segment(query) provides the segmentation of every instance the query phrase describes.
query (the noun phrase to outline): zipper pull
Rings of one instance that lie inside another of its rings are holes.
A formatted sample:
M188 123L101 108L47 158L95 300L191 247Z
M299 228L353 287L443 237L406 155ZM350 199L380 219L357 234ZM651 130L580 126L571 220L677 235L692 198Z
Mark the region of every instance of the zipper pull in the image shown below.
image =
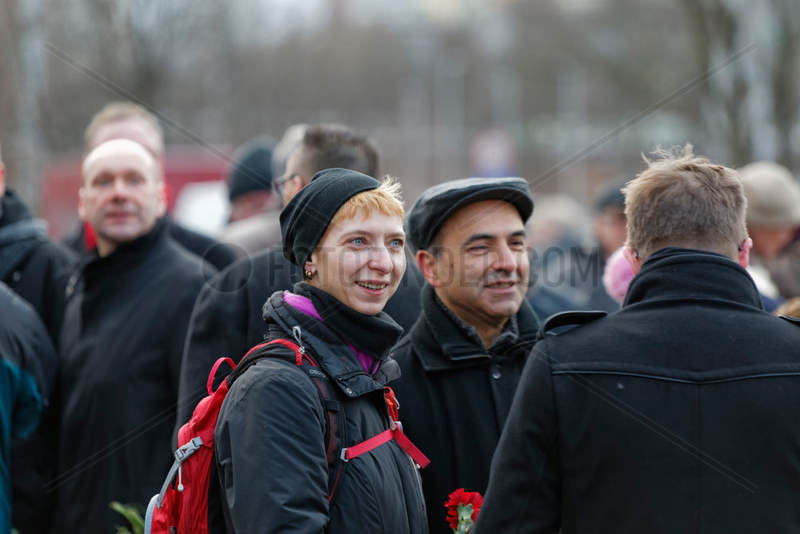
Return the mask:
M305 349L303 345L302 338L301 334L302 334L300 326L294 326L292 329L292 334L296 341L298 345L299 349L298 349L301 354L305 354Z
M182 465L178 470L178 484L177 489L179 492L183 492L185 488L183 484L182 483Z

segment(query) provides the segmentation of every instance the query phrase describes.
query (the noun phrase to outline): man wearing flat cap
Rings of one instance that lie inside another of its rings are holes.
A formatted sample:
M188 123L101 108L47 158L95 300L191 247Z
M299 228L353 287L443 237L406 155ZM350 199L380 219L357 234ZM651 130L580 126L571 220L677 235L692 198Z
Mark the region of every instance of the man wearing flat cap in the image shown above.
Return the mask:
M459 488L483 493L487 486L491 459L510 407L520 375L537 334L538 320L525 297L529 280L529 262L524 224L534 210L526 180L519 178L471 178L442 183L427 190L412 208L406 219L407 242L416 253L417 263L426 280L421 295L423 311L418 321L391 352L402 368L402 377L394 386L407 434L433 462L421 473L431 534L450 533L443 505L449 494Z

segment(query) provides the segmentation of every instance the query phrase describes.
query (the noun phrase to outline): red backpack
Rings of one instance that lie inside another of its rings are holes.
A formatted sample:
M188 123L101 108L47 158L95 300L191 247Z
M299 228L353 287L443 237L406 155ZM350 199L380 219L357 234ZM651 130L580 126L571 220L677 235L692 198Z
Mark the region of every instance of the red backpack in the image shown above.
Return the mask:
M211 369L207 384L209 395L198 404L190 421L181 428L178 434L178 443L182 445L174 452L175 460L159 493L151 499L145 517L145 534L210 534L212 528L224 532L221 513L221 493L216 500L212 496L220 493L214 457L214 434L221 406L232 384L245 370L265 357L284 357L272 348L279 344L294 351L296 365L305 371L314 384L328 415L326 419L326 446L329 471L329 501L333 500L339 482L349 460L376 448L393 439L424 469L430 462L403 434L398 421L398 405L391 388L384 388L391 428L362 443L346 448L346 423L344 411L330 382L304 348L286 339L276 339L256 346L247 353L238 366L229 358L220 358ZM234 371L213 391L213 380L221 363L228 363Z

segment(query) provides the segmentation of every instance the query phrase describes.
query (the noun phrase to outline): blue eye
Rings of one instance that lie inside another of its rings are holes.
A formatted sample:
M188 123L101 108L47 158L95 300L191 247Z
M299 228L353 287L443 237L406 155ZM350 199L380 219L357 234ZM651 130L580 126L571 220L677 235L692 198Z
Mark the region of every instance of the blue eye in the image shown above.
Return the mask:
M404 245L403 241L400 239L396 239L391 242L391 245L397 247L401 247L401 249Z
M363 238L355 238L351 240L351 243L358 245L364 244L364 242Z

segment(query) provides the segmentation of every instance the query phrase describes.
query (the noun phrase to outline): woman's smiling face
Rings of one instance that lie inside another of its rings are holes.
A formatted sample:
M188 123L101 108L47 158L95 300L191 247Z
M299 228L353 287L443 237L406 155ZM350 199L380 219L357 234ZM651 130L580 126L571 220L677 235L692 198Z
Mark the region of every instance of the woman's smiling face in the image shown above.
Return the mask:
M366 219L364 210L359 210L356 215L330 227L305 266L305 270L315 273L308 283L330 294L344 304L365 315L376 315L381 312L389 298L393 295L405 271L406 259L404 252L405 236L402 217L395 215L387 215L375 209Z

